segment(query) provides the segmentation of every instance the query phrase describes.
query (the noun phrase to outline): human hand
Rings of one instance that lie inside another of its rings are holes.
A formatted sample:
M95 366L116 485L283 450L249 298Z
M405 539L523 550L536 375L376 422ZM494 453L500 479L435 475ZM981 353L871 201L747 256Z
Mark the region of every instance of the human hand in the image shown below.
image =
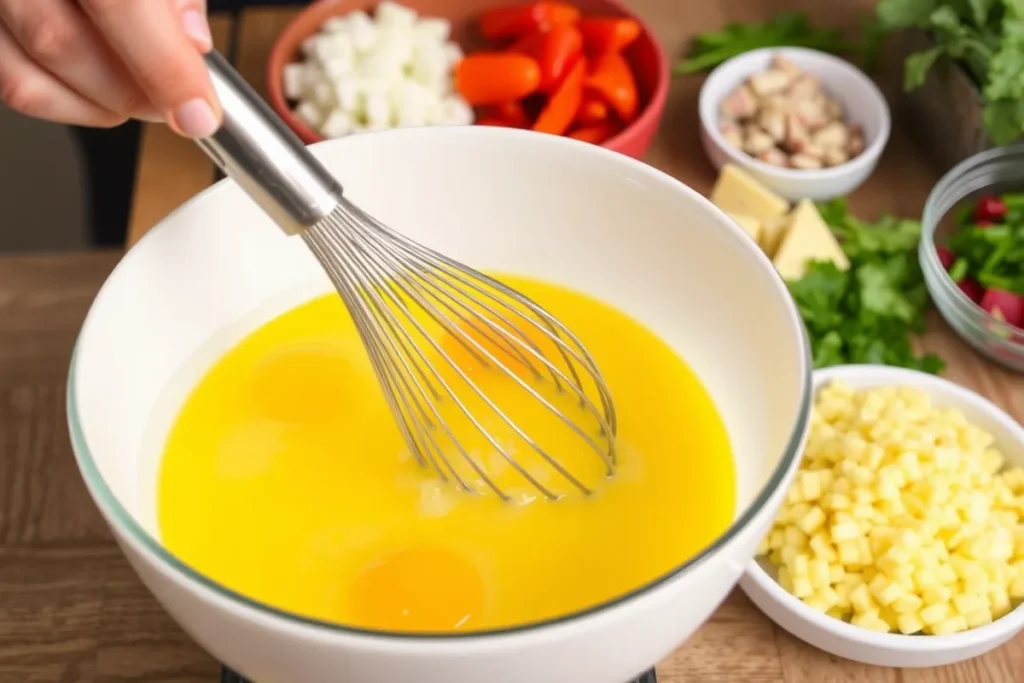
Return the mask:
M219 126L220 110L202 55L213 47L205 11L205 0L0 0L0 99L12 109L31 116L76 125L103 127L115 126L129 118L166 121L177 133L190 137L207 137Z

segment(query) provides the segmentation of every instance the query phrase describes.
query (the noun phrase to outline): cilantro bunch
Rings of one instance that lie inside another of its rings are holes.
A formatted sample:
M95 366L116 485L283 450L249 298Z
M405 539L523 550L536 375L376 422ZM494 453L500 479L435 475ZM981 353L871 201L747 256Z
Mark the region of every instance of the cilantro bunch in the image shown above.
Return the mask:
M788 284L808 331L815 368L852 363L869 363L905 367L938 374L945 365L935 354L919 355L913 348L912 337L924 331L924 311L928 303L928 295L916 255L921 229L919 222L886 215L873 224L862 221L849 214L845 200L838 199L819 205L820 214L840 239L851 266L844 272L830 262L812 262L801 279Z
M877 18L882 29L919 28L929 32L936 46L909 56L904 66L904 89L910 91L922 86L933 65L941 58L951 59L962 65L981 90L985 103L984 120L987 133L995 144L1002 145L1014 141L1024 133L1024 0L880 0L877 7Z
M708 70L737 55L757 48L788 46L806 47L832 53L841 53L863 50L865 46L844 41L838 30L818 28L811 25L805 12L780 12L764 23L729 23L722 30L700 33L693 39L686 59L678 63L673 70L676 75L689 74Z

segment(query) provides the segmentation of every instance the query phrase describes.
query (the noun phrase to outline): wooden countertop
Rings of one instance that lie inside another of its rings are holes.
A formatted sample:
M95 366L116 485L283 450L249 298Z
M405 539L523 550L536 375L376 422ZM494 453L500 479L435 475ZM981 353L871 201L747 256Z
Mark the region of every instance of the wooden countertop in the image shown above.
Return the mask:
M218 679L219 666L176 627L140 584L118 550L87 493L76 468L66 432L64 390L72 343L91 300L120 255L116 252L71 255L0 257L0 683L35 682L207 683ZM1018 680L1024 667L1024 639L1018 638L985 657L954 666L923 670L880 669L839 660L809 647L773 625L737 590L699 632L657 668L663 683L993 683ZM189 142L177 139L164 128L149 125L144 134L131 228L133 242L171 209L212 182L214 170ZM870 2L821 3L772 0L723 0L718 3L635 0L636 7L655 26L668 53L677 55L690 35L735 20L762 18L785 7L805 7L822 22L854 27ZM897 128L877 174L851 198L854 209L867 217L885 210L916 217L937 174ZM696 97L701 78L678 79L671 89L664 123L648 161L701 191L709 191L714 175L698 145ZM950 362L946 377L982 392L1020 420L1024 418L1022 379L984 360L959 341L936 315L923 345L940 353ZM213 23L219 46L261 90L268 47L294 9L262 8L245 11L240 17L217 16Z

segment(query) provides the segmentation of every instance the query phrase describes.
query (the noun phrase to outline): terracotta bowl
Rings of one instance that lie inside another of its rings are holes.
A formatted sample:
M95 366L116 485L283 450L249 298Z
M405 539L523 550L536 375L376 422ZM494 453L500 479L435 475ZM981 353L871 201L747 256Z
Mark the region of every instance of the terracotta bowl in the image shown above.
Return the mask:
M624 53L633 69L640 93L641 109L638 118L617 135L604 142L602 146L635 158L641 158L649 147L662 118L669 81L668 61L649 26L620 0L572 0L585 15L626 16L638 21L641 27L641 35ZM300 45L316 32L326 19L358 10L372 13L378 0L318 0L296 15L278 38L271 51L267 71L269 103L295 133L307 144L323 141L323 137L294 114L283 94L282 73L286 64L301 59ZM494 7L507 5L526 0L399 0L423 16L446 18L452 23L452 38L466 51L487 47L486 43L476 30L476 22L482 12Z

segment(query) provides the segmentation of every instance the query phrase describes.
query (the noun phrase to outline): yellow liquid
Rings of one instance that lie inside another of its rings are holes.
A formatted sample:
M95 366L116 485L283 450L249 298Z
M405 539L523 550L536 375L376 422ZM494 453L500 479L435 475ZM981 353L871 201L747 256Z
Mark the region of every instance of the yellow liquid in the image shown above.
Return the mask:
M558 452L559 436L544 444L597 486L594 496L569 495L554 504L539 498L527 504L505 504L493 496L471 496L437 485L435 475L412 460L385 401L353 323L338 298L331 294L297 307L262 326L220 359L195 387L173 425L166 444L158 484L158 521L164 545L185 563L214 580L253 599L296 614L355 627L395 631L438 632L502 628L559 617L623 595L672 570L710 544L732 521L735 503L734 467L725 427L708 394L686 364L648 329L603 303L564 288L521 278L502 278L563 320L593 355L610 388L618 415L618 471L612 479L593 478L604 471L598 457ZM488 393L523 407L510 388L496 380L486 387ZM523 428L532 433L552 428L541 421ZM508 470L496 478L505 486L515 479Z

